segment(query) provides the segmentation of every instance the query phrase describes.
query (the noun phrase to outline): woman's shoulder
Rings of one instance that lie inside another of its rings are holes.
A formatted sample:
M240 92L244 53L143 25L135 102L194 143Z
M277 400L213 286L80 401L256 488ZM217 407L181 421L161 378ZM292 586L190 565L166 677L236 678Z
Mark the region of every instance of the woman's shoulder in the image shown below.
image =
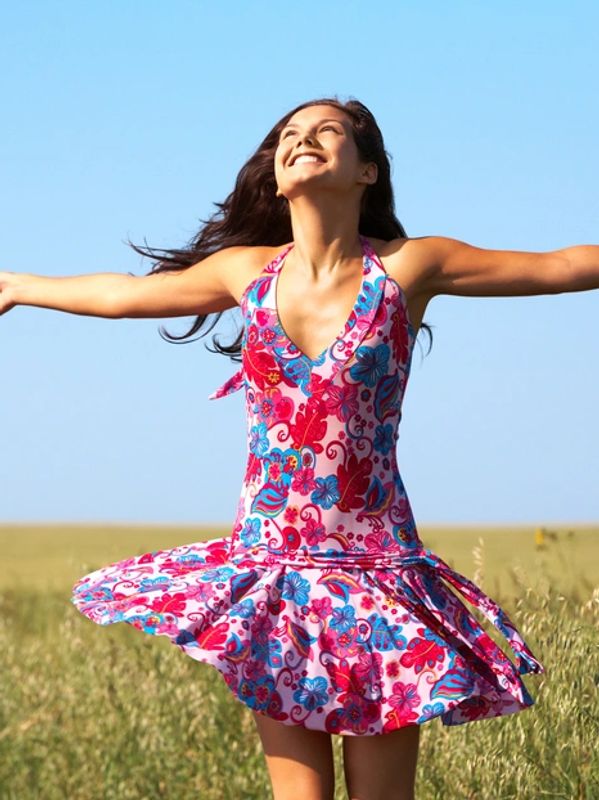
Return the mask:
M411 237L399 237L388 241L370 238L370 240L375 250L381 259L387 273L399 283L408 297L421 294L429 299L433 296L427 289L427 280L430 270L431 257L430 236Z
M231 248L231 258L228 265L228 277L231 292L239 302L247 287L260 276L267 266L286 245L273 246L259 245L244 245Z

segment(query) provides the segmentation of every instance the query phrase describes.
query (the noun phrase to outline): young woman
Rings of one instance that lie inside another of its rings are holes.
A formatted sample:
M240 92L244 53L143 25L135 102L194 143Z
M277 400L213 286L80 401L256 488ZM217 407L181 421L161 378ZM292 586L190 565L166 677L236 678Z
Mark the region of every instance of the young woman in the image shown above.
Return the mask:
M359 102L322 98L297 106L276 124L240 172L233 192L186 249L166 250L148 275L102 274L55 278L0 272L0 314L20 304L111 318L199 315L187 337L201 328L209 314L240 306L245 324L235 343L217 350L242 359L239 369L210 397L218 398L244 388L248 418L248 462L231 536L132 557L97 570L76 582L71 600L82 613L100 625L124 621L150 634L165 635L187 655L217 667L234 696L253 710L276 800L333 798L334 782L331 735L343 735L345 778L351 800L413 798L420 726L433 718L455 725L518 712L534 704L520 676L544 670L503 610L473 583L452 569L421 542L396 460L397 433L415 339L428 303L434 295L513 296L589 290L599 287L599 246L576 246L545 253L485 250L451 238L433 236L410 239L395 216L389 164L380 130L368 109ZM517 657L514 663L479 624L466 603L476 606L506 638Z

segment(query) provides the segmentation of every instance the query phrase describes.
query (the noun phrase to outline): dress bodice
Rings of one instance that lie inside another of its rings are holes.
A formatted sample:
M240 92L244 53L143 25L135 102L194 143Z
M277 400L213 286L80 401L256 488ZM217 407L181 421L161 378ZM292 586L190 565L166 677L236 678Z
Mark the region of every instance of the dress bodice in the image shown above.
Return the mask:
M277 307L277 280L292 244L285 247L247 288L240 302L245 324L241 368L209 397L213 400L245 387L248 428L248 456L232 552L252 546L279 553L355 553L406 552L421 546L397 462L396 449L402 404L409 374L415 334L408 317L405 292L386 270L366 238L360 236L363 252L361 285L351 313L334 341L312 360L289 339L281 323Z

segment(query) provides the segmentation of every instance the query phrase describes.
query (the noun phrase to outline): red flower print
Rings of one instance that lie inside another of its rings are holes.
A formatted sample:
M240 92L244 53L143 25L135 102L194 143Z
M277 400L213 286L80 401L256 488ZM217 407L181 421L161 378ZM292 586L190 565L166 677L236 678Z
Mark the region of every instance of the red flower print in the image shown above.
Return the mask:
M385 670L388 677L398 677L400 669L399 668L399 663L396 661L392 661L386 664Z
M290 424L290 430L293 441L293 448L300 449L305 446L309 446L317 453L322 453L323 448L320 442L325 436L327 431L326 410L325 404L311 398L306 405L305 411L298 411L295 418L295 424Z
M467 699L460 704L460 711L471 720L475 720L481 717L485 717L488 713L491 707L489 700L483 696L474 696Z
M399 363L403 364L407 363L409 356L407 329L407 320L401 302L398 297L398 306L394 311L391 317L391 323L390 336L393 347L393 356Z
M254 453L249 452L246 470L244 477L244 482L247 484L254 482L259 478L262 472L262 462Z
M372 460L367 456L360 460L353 452L344 464L339 464L337 468L337 476L340 498L336 504L340 511L349 512L364 506L364 496L368 490L369 478L372 468Z
M177 593L173 595L166 593L154 599L149 608L156 613L169 613L182 615L184 613L186 606L186 595L182 593Z
M284 518L286 522L293 523L297 518L298 514L298 510L299 510L297 506L288 506L284 512Z
M375 603L374 598L370 595L364 594L361 599L360 602L361 607L368 611L374 607Z
M400 661L402 665L410 668L414 668L417 675L426 666L432 668L438 663L442 662L444 658L444 650L437 642L430 639L424 638L424 628L419 628L418 631L420 637L416 636L409 641L406 652L401 656Z

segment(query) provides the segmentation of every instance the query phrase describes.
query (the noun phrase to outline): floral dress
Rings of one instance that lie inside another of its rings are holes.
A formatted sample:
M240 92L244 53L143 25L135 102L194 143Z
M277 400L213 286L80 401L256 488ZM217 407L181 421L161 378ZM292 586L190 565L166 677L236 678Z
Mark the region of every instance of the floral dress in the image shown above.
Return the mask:
M245 322L241 367L209 399L217 399L244 388L247 416L248 459L235 521L230 536L137 555L99 569L77 580L71 600L81 613L100 626L124 621L149 634L166 636L189 657L215 666L235 697L251 709L287 724L343 735L378 735L439 717L445 726L515 713L535 703L519 675L545 671L504 611L478 587L422 544L396 460L398 429L416 334L408 315L404 290L387 272L366 237L360 236L363 252L362 282L353 310L334 342L315 359L308 358L286 335L276 308L277 279L292 244L285 247L248 286L240 303ZM481 626L462 598L482 613L508 641L515 655L515 664Z

